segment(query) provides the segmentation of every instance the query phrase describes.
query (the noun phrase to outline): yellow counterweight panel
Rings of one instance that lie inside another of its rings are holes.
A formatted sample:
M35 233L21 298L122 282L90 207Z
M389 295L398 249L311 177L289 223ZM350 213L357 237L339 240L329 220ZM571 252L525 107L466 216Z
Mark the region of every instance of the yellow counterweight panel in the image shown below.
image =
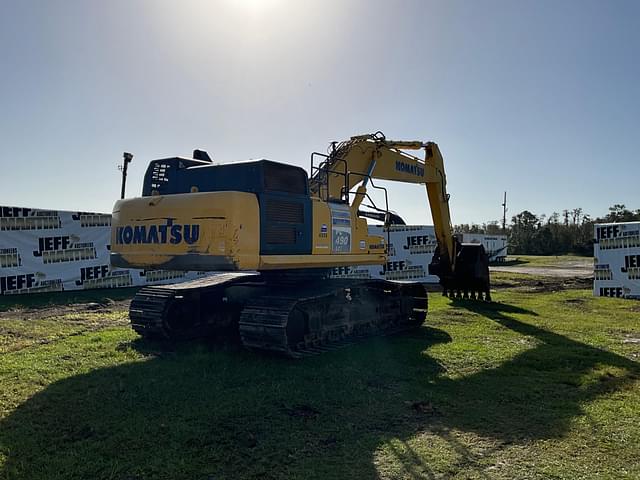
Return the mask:
M240 192L207 192L136 198L118 201L113 209L111 262L115 267L178 270L262 270L308 268L327 268L335 266L385 264L385 240L381 237L368 235L366 220L355 216L346 205L331 206L325 202L313 199L313 239L311 255L260 255L260 224L259 205L255 194ZM341 234L349 233L349 241L334 248L332 208L336 211L333 215L341 221Z
M182 194L136 198L118 201L114 207L112 222L111 262L114 266L126 268L144 268L182 270L254 270L258 268L260 256L260 218L257 197L251 193L229 191Z

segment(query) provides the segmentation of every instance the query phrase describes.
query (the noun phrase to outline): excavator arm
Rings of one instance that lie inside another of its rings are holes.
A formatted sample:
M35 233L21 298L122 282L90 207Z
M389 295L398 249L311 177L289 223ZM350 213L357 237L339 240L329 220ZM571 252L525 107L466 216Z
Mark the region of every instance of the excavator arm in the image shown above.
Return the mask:
M367 186L371 179L378 179L425 185L434 226L438 247L428 271L439 276L445 294L456 296L490 299L488 261L484 248L478 244L463 244L453 235L443 158L437 144L432 142L387 140L381 132L369 135L355 136L338 144L334 143L326 159L313 173L310 183L311 194L330 200L348 201L350 192L356 187L351 208L356 211L366 195ZM421 156L413 155L407 151L422 151Z

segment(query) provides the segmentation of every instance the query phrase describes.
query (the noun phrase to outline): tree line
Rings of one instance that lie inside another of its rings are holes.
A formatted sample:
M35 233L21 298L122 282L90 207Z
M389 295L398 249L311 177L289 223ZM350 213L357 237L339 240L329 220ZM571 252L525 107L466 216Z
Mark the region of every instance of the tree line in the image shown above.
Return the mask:
M603 217L594 218L584 213L582 208L563 210L562 213L555 212L548 216L544 215L538 215L526 210L512 217L511 222L505 229L496 221L487 222L481 225L475 224L463 224L455 226L455 231L463 233L508 234L509 253L518 254L543 255L574 254L593 255L594 224L599 223L640 221L640 209L628 210L624 204L616 204L608 209L609 213Z

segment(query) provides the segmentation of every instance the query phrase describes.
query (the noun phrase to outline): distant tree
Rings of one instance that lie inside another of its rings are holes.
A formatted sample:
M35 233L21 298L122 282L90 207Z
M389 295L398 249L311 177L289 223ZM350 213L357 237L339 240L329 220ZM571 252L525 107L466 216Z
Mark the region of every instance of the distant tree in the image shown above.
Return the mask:
M582 216L582 212L583 212L582 208L576 208L571 211L573 225L578 225L580 222Z
M609 208L609 214L604 217L605 222L623 222L640 221L640 209L633 211L628 210L624 204L616 204Z
M562 217L562 224L560 214L556 212L552 213L547 219L545 215L536 215L526 210L512 218L509 241L510 249L513 253L547 255L573 253L590 255L593 248L593 222L589 215L584 214L582 208L569 209L563 210Z
M531 248L531 252L534 254L545 255L549 255L554 254L555 249L554 244L554 238L551 229L548 225L540 226L536 231L533 237L533 240Z
M485 233L485 224L480 225L473 223L471 224L461 224L453 226L456 233L464 233L481 234Z
M534 237L540 225L540 219L530 211L526 210L512 217L511 230L511 234L509 238L510 250L516 253L529 253L534 251Z
M595 223L640 221L640 209L630 210L623 204L616 204L608 209L609 213L604 218L593 218L581 208L563 209L561 213L555 212L548 216L542 214L538 215L526 210L512 217L511 223L507 228L507 234L509 238L509 251L515 254L543 254L548 255L572 253L587 255L593 255L593 236ZM498 221L489 221L481 225L475 224L463 224L455 227L456 232L466 233L501 234L502 230Z
M470 225L468 224L460 224L454 226L454 231L458 233L469 233L470 229Z
M500 224L498 221L494 220L495 221L490 221L485 224L484 225L484 229L486 234L492 235L503 234L502 229Z

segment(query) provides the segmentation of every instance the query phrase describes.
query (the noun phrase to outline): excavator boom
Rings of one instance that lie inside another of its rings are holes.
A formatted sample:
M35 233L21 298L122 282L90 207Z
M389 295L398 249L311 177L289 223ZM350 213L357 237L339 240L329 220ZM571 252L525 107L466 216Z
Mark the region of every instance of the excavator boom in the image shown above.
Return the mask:
M354 203L359 205L366 193L366 185L369 179L378 179L425 185L438 245L433 261L429 268L431 274L438 275L445 294L456 296L490 299L490 289L488 259L481 244L462 244L453 233L443 158L438 145L432 142L387 140L381 132L375 134L355 136L344 142L333 146L329 154L309 181L312 194L331 199L348 200L348 193L360 183L360 188L355 193ZM410 154L405 150L423 151L423 158Z

